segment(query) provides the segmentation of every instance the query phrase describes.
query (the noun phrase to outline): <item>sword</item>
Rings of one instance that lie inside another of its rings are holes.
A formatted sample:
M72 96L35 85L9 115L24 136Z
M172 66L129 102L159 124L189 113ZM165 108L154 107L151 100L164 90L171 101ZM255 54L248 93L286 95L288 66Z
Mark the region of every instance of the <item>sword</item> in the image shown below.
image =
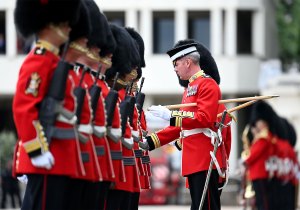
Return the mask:
M213 166L214 160L213 162L213 158L211 158L211 159L208 171L206 178L204 187L203 191L199 208L199 210L201 210L203 206L207 191L210 178ZM227 111L225 110L222 115L222 118L220 124L219 122L219 126L217 134L217 139L214 143L213 155L215 156L216 155L218 146L220 142L220 139L219 134L221 134L222 128L223 130L225 120L227 113Z

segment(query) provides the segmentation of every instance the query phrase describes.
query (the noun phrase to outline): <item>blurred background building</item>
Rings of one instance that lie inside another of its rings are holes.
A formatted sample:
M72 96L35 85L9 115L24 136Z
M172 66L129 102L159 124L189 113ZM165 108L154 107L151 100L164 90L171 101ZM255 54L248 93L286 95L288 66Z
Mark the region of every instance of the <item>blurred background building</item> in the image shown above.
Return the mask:
M221 88L224 99L229 98L252 96L262 94L277 94L282 97L269 101L276 111L290 120L300 134L300 78L298 66L300 39L299 18L299 0L177 0L114 0L104 1L96 0L107 17L109 21L119 25L134 27L144 37L146 65L142 75L146 78L143 90L146 94L145 108L153 104L162 105L180 103L183 90L179 85L171 61L165 52L173 46L178 40L188 38L196 39L210 49L217 63L221 77ZM11 106L15 89L19 68L26 54L30 49L34 38L23 40L16 31L14 24L14 12L15 0L0 0L0 7L0 132L14 131ZM232 178L237 167L242 145L240 139L241 133L248 119L250 109L245 109L235 113L239 123L233 123L232 128L233 137L232 142L232 151L230 157L230 170ZM150 123L149 128L156 130L155 124ZM228 108L238 105L236 104L228 104Z

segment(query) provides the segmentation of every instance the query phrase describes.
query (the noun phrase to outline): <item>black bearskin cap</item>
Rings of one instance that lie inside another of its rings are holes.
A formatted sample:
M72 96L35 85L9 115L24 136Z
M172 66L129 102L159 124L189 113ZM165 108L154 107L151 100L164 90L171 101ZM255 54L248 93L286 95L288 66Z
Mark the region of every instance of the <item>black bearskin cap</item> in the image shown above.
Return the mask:
M71 32L70 33L70 41L74 41L79 38L84 37L89 37L92 28L88 11L86 6L84 2L86 1L82 1L80 5L80 11L79 18L77 22L72 28Z
M142 38L138 32L134 30L134 28L127 27L125 28L127 31L131 36L137 43L139 48L140 60L140 67L142 67L142 68L146 66L144 57L144 53L145 49L144 42Z
M139 80L142 76L142 71L141 67L138 67L137 70L137 78L135 79Z
M103 25L103 31L106 35L105 41L102 41L101 43L100 50L101 48L100 55L102 57L104 57L109 54L113 54L116 48L116 42L113 35L108 23L107 19L105 15L106 14L101 13L101 22ZM104 40L101 36L100 39L102 39Z
M110 79L118 72L120 73L120 77L130 73L133 68L134 67L139 66L139 62L140 58L138 51L138 47L136 43L131 37L127 31L123 28L113 24L110 24L110 27L116 42L117 46L117 47L112 58L112 67L106 71L106 76L108 80Z
M288 140L290 145L293 147L295 147L297 139L297 135L294 127L287 119L284 118L282 119L285 125L286 129L287 136L287 140Z
M92 30L89 37L88 38L88 47L96 46L100 48L101 48L101 44L106 42L106 33L103 27L103 23L102 22L103 18L102 18L100 10L96 3L92 0L85 0L91 20Z
M278 125L276 121L278 121L278 117L279 118L276 113L271 106L264 101L258 101L253 105L251 114L250 119L250 123L252 127L258 120L262 120L266 122L268 124L269 128L269 129L273 134L276 133L276 128Z
M202 44L192 39L188 39L184 40L181 40L176 43L174 47L178 47L184 45L194 43L196 43L196 48L200 55L200 59L199 64L200 62L200 67L204 72L206 74L210 76L215 80L217 84L220 84L220 76L219 74L217 65L209 50Z
M64 22L69 22L71 27L77 22L80 4L80 0L16 0L16 7L14 13L15 24L18 30L23 37L28 37L33 34L38 32L50 23L56 24Z

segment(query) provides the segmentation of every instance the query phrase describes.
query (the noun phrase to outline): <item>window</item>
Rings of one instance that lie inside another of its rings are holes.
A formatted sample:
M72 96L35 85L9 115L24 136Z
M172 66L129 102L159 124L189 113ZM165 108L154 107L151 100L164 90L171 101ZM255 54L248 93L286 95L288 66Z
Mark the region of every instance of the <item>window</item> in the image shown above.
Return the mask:
M207 11L193 11L188 13L188 37L196 40L203 44L209 49L210 49L210 13Z
M122 11L111 11L107 12L104 12L104 13L106 16L109 22L117 25L122 27L125 26L125 13Z
M0 54L5 54L6 52L6 37L5 39L6 34L5 13L4 11L0 11Z
M153 12L153 52L158 54L161 53L166 53L169 49L173 47L174 43L174 12Z
M238 11L237 16L237 53L240 54L251 54L252 52L252 11L246 11L242 10L244 11Z

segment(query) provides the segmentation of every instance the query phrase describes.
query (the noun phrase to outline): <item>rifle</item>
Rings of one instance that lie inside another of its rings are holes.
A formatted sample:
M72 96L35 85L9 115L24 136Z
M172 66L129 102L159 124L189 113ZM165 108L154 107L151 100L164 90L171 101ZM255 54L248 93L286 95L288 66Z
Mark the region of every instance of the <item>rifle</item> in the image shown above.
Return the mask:
M119 76L119 75L118 71L115 76L113 85L108 94L106 98L105 99L105 108L107 116L107 126L110 127L112 126L113 116L114 118L114 113L117 101L118 101L118 93L115 89L116 82Z
M142 90L142 89L144 82L145 78L143 77L142 76L140 87L136 95L136 104L139 114L139 122L141 118L141 113L143 109L143 106L145 98L145 94L141 92Z
M90 71L89 67L85 66L83 66L81 77L78 85L74 90L74 94L77 100L77 105L75 113L77 118L76 124L79 125L80 123L81 116L82 112L83 105L84 103L84 99L86 95L86 90L82 87L82 83L84 79L85 73L88 71ZM78 136L79 140L83 143L86 143L88 140L88 138L80 133L81 132L78 132ZM78 67L82 66L83 65L79 65Z
M101 68L101 64L99 64L98 69L95 76L96 77L93 85L90 87L89 92L89 93L91 97L91 106L93 111L93 115L95 119L98 103L98 101L100 96L101 90L101 86L100 88L97 84L97 82L99 78Z
M68 46L66 43L63 53L62 59L58 63L51 80L49 88L46 96L41 103L39 111L39 119L41 124L45 130L45 135L47 138L48 143L50 143L53 136L54 129L54 125L56 120L59 115L74 123L76 119L75 114L63 108L62 103L65 95L66 84L70 68L71 70L74 66L64 60Z

